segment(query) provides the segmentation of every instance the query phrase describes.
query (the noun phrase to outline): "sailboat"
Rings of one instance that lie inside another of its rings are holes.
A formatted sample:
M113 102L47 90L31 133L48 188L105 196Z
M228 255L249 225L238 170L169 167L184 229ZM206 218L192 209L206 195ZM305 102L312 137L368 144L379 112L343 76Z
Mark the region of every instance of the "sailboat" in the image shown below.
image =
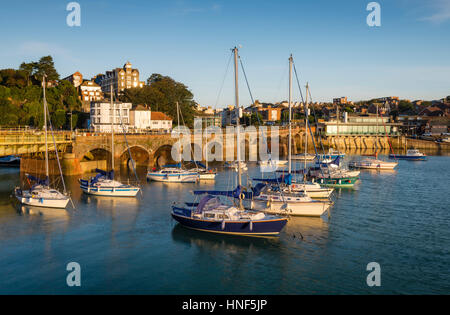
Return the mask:
M393 170L398 164L398 162L393 162L385 161L378 159L378 154L376 153L374 158L366 158L362 160L358 161L353 161L349 162L349 167L352 168L360 169L385 170Z
M96 169L97 175L89 179L80 179L80 187L83 192L87 194L100 196L123 197L135 197L141 189L137 186L128 184L124 184L119 181L114 180L114 127L116 120L116 116L115 105L113 101L113 88L111 84L110 93L111 91L111 103L112 115L110 115L111 129L111 170L107 171L99 169ZM130 154L131 159L131 151Z
M195 191L194 195L206 195L201 199L199 203L188 203L184 206L173 205L171 214L174 219L182 225L189 228L207 232L236 235L253 236L261 236L278 235L287 223L287 218L273 215L268 215L262 212L243 209L243 200L246 195L243 189L241 181L241 174L240 147L238 144L237 153L237 157L238 187L233 191ZM235 73L235 93L237 117L239 117L238 71L238 50L236 46L233 50L234 55ZM233 201L239 200L238 205L224 203L216 196L224 196L232 198ZM237 144L240 140L239 119L237 119L236 127Z
M394 162L386 161L378 159L378 154L379 153L375 152L375 156L376 157L372 158L369 157L359 161L353 161L349 163L349 167L354 168L364 169L379 170L393 170L398 164L398 162ZM376 111L377 133L377 139L376 143L378 144L378 106L377 104Z
M291 139L292 95L292 74L293 58L291 54L289 61L289 120L288 155L288 174L278 178L266 180L255 179L253 180L262 181L273 184L268 184L254 188L252 198L249 202L251 207L273 214L287 214L295 216L320 216L326 212L333 203L326 201L313 200L309 195L307 191L303 190L292 191L292 156ZM330 190L326 190L321 193L331 194ZM308 126L306 123L305 127L306 135ZM307 148L305 145L305 156L307 152ZM305 170L307 161L305 159ZM305 105L305 111L307 111ZM302 187L306 188L307 186ZM306 141L307 144L307 136Z
M208 146L207 135L205 138L206 142L205 159L206 166L200 162L196 161L190 161L196 166L190 169L188 170L194 172L198 173L198 178L201 180L215 180L215 178L217 174L217 172L213 170L208 167Z
M163 166L160 170L152 170L147 173L147 180L152 181L162 182L179 183L196 183L199 179L198 173L195 171L182 169L181 149L179 153L179 158L180 162L174 165L167 165ZM180 126L180 119L179 106L178 102L176 103L177 109L178 126Z
M42 84L43 88L44 125L45 145L45 169L46 175L45 179L41 179L28 174L26 174L28 180L31 187L27 190L23 190L19 187L15 187L15 196L19 201L21 203L26 205L43 207L54 208L65 208L70 200L70 198L66 192L64 180L61 169L56 145L54 141L53 142L55 149L57 159L61 178L64 188L64 193L62 193L56 189L50 187L49 176L49 166L47 132L47 114L49 114L46 98L46 88L45 75L44 75ZM34 182L33 186L30 182ZM52 139L53 137L53 130L52 132Z

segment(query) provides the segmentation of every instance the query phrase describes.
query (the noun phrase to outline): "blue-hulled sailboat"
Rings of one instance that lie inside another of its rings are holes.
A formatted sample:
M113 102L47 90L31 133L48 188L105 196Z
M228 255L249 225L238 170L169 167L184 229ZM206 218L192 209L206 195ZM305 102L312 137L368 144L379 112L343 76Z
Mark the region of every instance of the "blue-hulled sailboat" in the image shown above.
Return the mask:
M273 215L269 215L262 212L243 209L243 199L250 197L244 190L241 184L240 149L238 145L237 152L238 187L232 191L195 191L194 195L205 195L199 203L188 203L184 206L173 205L171 214L174 219L182 225L188 228L208 232L236 235L253 236L269 236L278 235L287 223L287 218ZM237 117L239 117L238 76L238 66L237 62L238 54L238 50L235 46L233 50L234 54L235 74L235 81L236 105ZM238 199L238 205L228 204L220 200L219 196L231 198L232 202ZM239 120L237 118L237 143L240 143Z

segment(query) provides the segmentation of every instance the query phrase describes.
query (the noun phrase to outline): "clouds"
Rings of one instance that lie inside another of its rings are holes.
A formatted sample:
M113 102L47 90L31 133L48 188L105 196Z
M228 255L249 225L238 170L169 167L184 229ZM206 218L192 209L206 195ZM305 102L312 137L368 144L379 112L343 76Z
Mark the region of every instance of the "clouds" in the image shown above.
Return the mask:
M74 53L70 50L58 44L40 41L27 41L20 43L17 50L17 54L21 56L21 57L33 59L34 58L39 58L43 56L50 55L55 59L59 60L63 63L69 63L80 62L80 60L75 57Z
M193 5L187 1L181 0L176 2L176 7L175 5L174 13L177 15L186 15L204 13L209 13L218 12L222 9L222 5L217 3L213 3L208 5L202 6Z
M433 12L428 15L419 18L420 21L427 21L432 23L439 24L450 20L450 0L429 0L427 3L428 10Z

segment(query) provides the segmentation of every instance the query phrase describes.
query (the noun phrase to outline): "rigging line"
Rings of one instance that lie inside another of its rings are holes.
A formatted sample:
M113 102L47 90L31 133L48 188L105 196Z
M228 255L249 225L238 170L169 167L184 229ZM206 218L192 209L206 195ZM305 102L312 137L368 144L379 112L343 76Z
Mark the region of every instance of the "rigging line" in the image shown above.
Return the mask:
M54 146L57 159L58 166L63 184L64 192L66 195L66 188L62 173L62 169L59 160L58 150L56 144L56 143L53 132L50 115L49 111L48 106L45 106L48 114L48 121L50 128L50 129L52 136L53 144Z
M64 194L67 194L67 192L64 179L63 176L62 170L59 159L58 151L55 140L52 127L50 115L49 111L48 106L46 106L46 110L48 114L48 121L49 123L52 136L53 143L54 145L56 154L58 166L60 173L61 179L64 189ZM73 208L75 209L75 206L71 197L69 197L69 199L71 202Z
M254 99L250 88L246 74L241 57L240 54L238 57L240 62L242 71L244 75L244 76L247 86L250 96L252 103L253 105L254 103Z
M216 102L214 108L217 108L217 105L219 101L219 99L221 95L226 78L229 69L230 63L232 59L233 53L231 53L229 58L227 64L226 70L223 78L222 83L217 96Z
M312 106L314 118L315 119L316 131L318 128L318 121L314 107L315 106ZM324 155L325 153L325 152L323 144L320 133L319 134L319 138L321 146L322 152ZM310 97L312 103L312 98L310 88L308 92L308 93Z
M129 145L127 140L125 128L123 123L122 114L121 115L122 110L123 109L119 108L119 113L120 123L122 128L125 141L127 146L127 150L132 163L133 172L134 172L137 183L136 184L139 188L140 186L139 179L136 171L134 159L133 159ZM141 196L143 196L143 194L142 189L138 190L141 192ZM112 128L114 129L114 123ZM113 130L112 131L113 133Z
M298 75L296 70L295 63L294 65L294 70L298 87L300 91L302 102L304 105L304 101L302 92L299 81ZM308 122L308 126L312 137L316 155L318 155L318 154L314 139L313 134L312 134L310 125ZM315 120L316 130L318 126L317 121L317 117L315 111L314 106L312 106L314 118ZM324 150L323 143L322 143L320 135L319 135L322 151L324 154ZM313 103L311 93L309 88L308 93L309 97L310 95L310 99L311 103Z
M301 96L303 105L304 103L305 111L305 133L309 131L307 129L308 127L310 133L315 152L318 162L321 162L320 161L317 149L315 142L315 139L313 135L309 121L306 120L306 105L304 101L302 92L301 87L299 81L298 75L296 70L295 63L293 63L294 70L297 83ZM317 119L316 114L313 106L312 105L314 118L315 119L316 129L317 131ZM323 145L320 134L319 133L319 138L323 154L324 152L325 154ZM310 97L311 102L312 104L312 98L311 93L309 88L307 92ZM303 175L305 179L306 168L303 172ZM322 175L324 175L322 168L320 168ZM306 159L306 154L304 158Z

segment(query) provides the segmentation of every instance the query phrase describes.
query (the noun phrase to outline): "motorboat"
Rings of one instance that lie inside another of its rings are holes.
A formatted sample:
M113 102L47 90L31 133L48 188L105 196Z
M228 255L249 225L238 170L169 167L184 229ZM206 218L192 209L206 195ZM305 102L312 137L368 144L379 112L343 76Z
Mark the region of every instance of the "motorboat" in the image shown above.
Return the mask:
M393 159L402 160L413 160L411 161L426 160L427 158L427 156L419 151L420 150L412 149L408 149L406 155L401 155L391 154L390 153L389 158Z

